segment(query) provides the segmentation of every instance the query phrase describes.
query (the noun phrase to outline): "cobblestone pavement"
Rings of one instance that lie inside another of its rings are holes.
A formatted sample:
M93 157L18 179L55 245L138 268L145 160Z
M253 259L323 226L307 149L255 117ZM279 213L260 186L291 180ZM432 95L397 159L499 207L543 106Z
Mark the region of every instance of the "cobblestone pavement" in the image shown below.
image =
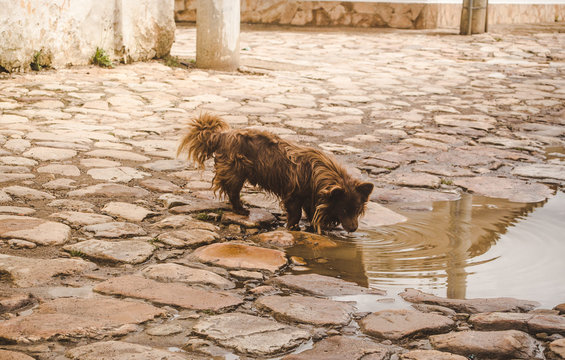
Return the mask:
M380 205L389 201L453 200L463 191L520 202L537 202L553 196L565 182L565 37L563 25L550 27L494 29L492 33L463 38L443 31L266 30L252 27L241 32L242 72L222 73L182 67L172 68L156 61L112 68L80 67L0 76L0 350L0 359L210 359L233 353L243 358L273 358L298 349L302 353L286 355L284 359L326 359L329 351L344 359L464 359L471 354L476 359L509 358L542 359L545 355L565 359L563 304L554 310L533 310L535 302L511 299L475 300L448 300L410 290L401 295L420 311L390 310L384 301L380 312L360 313L351 304L332 300L331 296L361 294L383 297L385 293L324 275L285 275L286 268L304 265L299 257L288 259L282 248L299 242L308 246L336 246L331 239L310 234L263 230L285 223L273 202L247 188L245 198L254 208L249 218L236 216L209 192L212 171L198 171L174 155L186 121L203 110L222 115L233 127L254 127L333 152L357 174L376 183L368 218L390 224L403 218ZM180 27L172 53L188 65L194 57L195 29Z

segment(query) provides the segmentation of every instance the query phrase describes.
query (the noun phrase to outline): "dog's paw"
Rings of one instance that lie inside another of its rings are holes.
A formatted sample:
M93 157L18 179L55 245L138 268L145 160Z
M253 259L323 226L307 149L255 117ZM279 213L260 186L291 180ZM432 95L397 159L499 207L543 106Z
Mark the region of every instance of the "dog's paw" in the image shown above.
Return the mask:
M248 209L242 208L238 208L240 209L233 209L234 213L235 213L239 215L247 216L251 213L250 212Z
M299 225L298 224L292 225L288 224L287 227L288 230L293 231L299 231L301 230Z

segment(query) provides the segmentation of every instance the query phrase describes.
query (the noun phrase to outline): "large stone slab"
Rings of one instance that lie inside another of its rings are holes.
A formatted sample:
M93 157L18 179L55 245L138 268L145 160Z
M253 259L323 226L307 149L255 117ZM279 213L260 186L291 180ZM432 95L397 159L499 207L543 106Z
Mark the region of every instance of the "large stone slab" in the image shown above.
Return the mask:
M35 170L39 173L45 173L66 176L71 176L73 177L80 176L80 171L77 166L72 165L54 164L50 164L45 166L40 167Z
M369 201L367 204L365 214L359 220L359 230L370 229L375 229L381 226L391 225L407 221L408 219L404 216L397 213L385 207L374 202Z
M409 202L413 203L418 202L451 201L461 199L459 194L417 189L408 188L390 189L380 189L376 188L371 195L371 199L388 202Z
M353 338L342 336L333 336L322 340L314 344L313 348L296 354L291 354L283 357L283 360L363 360L367 359L374 360L386 360L390 358L390 351L384 346L368 339L358 338Z
M249 208L249 215L242 215L231 212L227 212L222 215L222 222L227 223L233 223L241 225L250 228L255 227L259 227L269 225L276 221L276 219L273 214L266 210L257 208Z
M86 337L97 337L111 334L119 329L119 333L134 331L135 328L124 327L124 325L142 323L155 317L164 315L164 311L151 305L142 303L108 298L91 298L87 299L69 298L60 298L43 303L30 315L17 317L0 323L0 339L10 342L26 343L50 340Z
M189 287L179 283L163 283L135 275L126 275L119 277L113 278L98 284L93 288L94 291L105 294L117 295L148 300L154 303L181 307L186 309L219 311L223 309L234 307L244 302L242 298L226 292L212 291Z
M120 160L137 161L149 161L150 159L149 157L129 151L118 150L96 149L98 150L93 150L85 153L85 155L101 158L108 158Z
M515 330L509 330L505 331L471 331L453 332L448 334L434 335L429 338L432 346L437 350L446 351L465 356L471 355L487 359L544 359L539 347L540 345L537 341L526 333Z
M113 218L109 216L94 213L73 211L61 211L63 212L54 213L48 216L54 218L63 220L68 223L73 227L77 227L111 222Z
M135 240L126 240L113 242L100 240L89 240L65 246L64 250L71 253L75 252L95 260L113 262L120 262L132 264L137 264L146 261L152 254L155 249L154 246L146 242Z
M446 332L455 326L455 322L446 316L432 313L424 313L403 309L401 310L386 310L373 313L362 319L359 323L363 332L374 337L395 340L399 340L406 337L415 336Z
M100 168L93 168L87 171L87 174L91 176L93 179L114 182L126 183L134 179L141 179L150 175L149 173L143 172L130 167L120 166L122 167Z
M0 350L0 359L7 360L33 360L35 359L23 353L19 352L4 350Z
M513 179L493 177L474 177L472 178L462 178L454 179L454 184L479 195L496 198L504 198L514 202L540 202L552 196L553 192L548 186L538 183L531 183L517 179Z
M181 187L167 180L149 178L144 180L140 181L140 185L152 191L164 193L170 193L181 190Z
M353 283L336 278L315 274L305 274L303 275L284 275L270 279L267 283L284 287L301 292L317 296L324 296L328 297L335 296L366 294L373 294L384 295L387 293L383 290L365 288Z
M23 153L23 156L30 157L37 160L42 161L59 161L68 159L76 156L77 152L74 150L68 149L64 149L48 147L33 147Z
M64 224L26 216L0 215L0 238L13 238L27 240L35 243L39 245L60 245L65 243L69 239L71 231L70 227Z
M305 296L285 296L273 295L259 298L255 303L256 308L272 313L275 318L280 321L285 321L305 323L320 326L345 326L351 321L351 314L356 310L352 305L345 303L331 300Z
M470 316L469 321L476 330L519 330L535 334L542 332L551 334L556 333L565 335L565 317L556 315L542 314L493 312L489 313L483 313Z
M164 218L161 220L153 224L156 227L160 229L176 228L189 229L197 229L208 230L214 232L221 230L219 227L213 224L203 221L196 220L188 215L173 215Z
M170 212L174 214L187 214L191 213L218 210L222 210L231 209L230 205L224 202L217 201L213 200L199 199L191 199L187 205L182 205L178 203L173 202L168 206L171 207Z
M3 188L4 192L14 197L19 198L26 200L50 200L56 198L52 194L45 192L22 186L15 185Z
M283 247L283 248L295 246L303 246L315 249L332 248L337 247L338 244L325 236L307 232L282 230L274 230L276 231L265 232L253 237L253 240L259 243L272 246Z
M512 174L515 175L524 177L535 178L557 179L558 180L565 181L565 165L549 164L529 164L517 166L512 170Z
M559 339L552 341L549 345L549 349L553 355L554 354L557 358L558 359L565 359L565 339Z
M148 217L158 214L140 206L129 203L123 202L110 202L105 205L102 210L104 212L111 215L120 217L128 221L138 222L142 221Z
M0 254L0 273L7 274L9 279L16 285L20 287L29 287L49 283L54 277L62 275L72 275L81 273L85 271L94 269L98 266L90 262L80 259L42 259L13 256Z
M382 180L389 183L401 186L415 187L432 188L438 188L442 180L437 176L429 174L424 173L412 172L394 172L382 177Z
M235 287L234 283L213 272L201 269L197 269L177 264L169 263L162 264L151 265L142 270L142 274L147 278L162 282L176 282L190 284L199 284L210 285L222 289L230 289Z
M189 359L186 355L155 348L148 346L119 341L103 341L77 347L66 352L66 357L75 360L133 360L137 359L152 360L185 360Z
M485 312L493 312L497 311L506 312L527 312L539 306L538 302L504 297L498 298L479 298L463 300L464 299L452 299L442 298L413 289L406 289L405 292L398 294L405 300L414 303L423 303L444 306L462 312L473 314Z
M196 249L191 255L198 260L202 262L209 263L219 266L236 269L259 270L264 270L274 272L278 270L287 264L285 253L278 250L268 249L236 243L228 242L226 243L219 243L213 244Z
M310 338L309 332L264 318L241 313L228 313L205 318L199 321L193 326L193 331L202 336L206 336L223 346L235 349L237 352L250 354L258 356L265 356L287 351L296 347L304 341Z
M434 350L415 350L402 354L400 357L401 360L469 360L466 357L445 352L438 351Z
M147 234L145 230L138 225L130 223L124 222L107 222L109 223L96 224L85 226L83 229L84 231L91 232L97 237L112 238L119 238L137 236L142 236Z
M198 229L190 229L186 230L182 229L183 230L175 230L163 233L158 235L157 240L162 243L177 248L196 247L209 244L219 239L219 235L216 233L208 230Z
M149 194L148 190L136 187L130 187L122 184L104 183L90 186L81 189L70 191L66 194L70 197L106 197L114 199L116 198L139 199L146 198Z

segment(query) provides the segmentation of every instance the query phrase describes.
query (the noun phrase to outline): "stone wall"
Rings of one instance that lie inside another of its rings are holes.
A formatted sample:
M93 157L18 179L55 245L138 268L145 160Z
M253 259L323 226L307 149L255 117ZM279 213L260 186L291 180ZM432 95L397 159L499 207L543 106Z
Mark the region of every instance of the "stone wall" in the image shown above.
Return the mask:
M130 62L164 56L170 51L174 37L175 26L174 19L174 0L0 0L0 7L2 11L0 18L0 66L9 71L27 70L37 54L42 54L39 58L41 64L57 67L88 64L98 47L103 49L115 60Z
M288 0L241 0L241 21L245 23L322 26L386 27L411 29L428 29L448 27L459 28L461 9L461 4L455 3L402 3L343 1L310 1ZM494 4L489 4L489 24L534 23L565 21L565 4ZM175 20L180 21L194 22L196 18L196 0L175 0Z

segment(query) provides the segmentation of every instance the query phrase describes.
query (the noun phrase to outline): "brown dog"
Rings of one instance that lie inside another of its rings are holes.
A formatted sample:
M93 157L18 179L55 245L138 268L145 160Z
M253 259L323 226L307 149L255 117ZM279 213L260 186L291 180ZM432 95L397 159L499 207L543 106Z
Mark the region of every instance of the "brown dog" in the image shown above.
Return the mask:
M303 209L312 225L318 233L341 224L346 231L352 232L357 229L359 216L363 214L369 196L373 189L373 184L352 178L334 158L314 148L300 146L267 132L252 130L233 130L219 117L209 114L203 114L191 121L188 132L183 138L177 153L188 152L188 157L203 167L205 161L210 157L215 156L215 176L213 180L213 190L228 196L234 211L240 214L248 214L248 210L243 209L240 199L240 192L245 182L255 185L279 197L287 213L287 228L297 230Z

